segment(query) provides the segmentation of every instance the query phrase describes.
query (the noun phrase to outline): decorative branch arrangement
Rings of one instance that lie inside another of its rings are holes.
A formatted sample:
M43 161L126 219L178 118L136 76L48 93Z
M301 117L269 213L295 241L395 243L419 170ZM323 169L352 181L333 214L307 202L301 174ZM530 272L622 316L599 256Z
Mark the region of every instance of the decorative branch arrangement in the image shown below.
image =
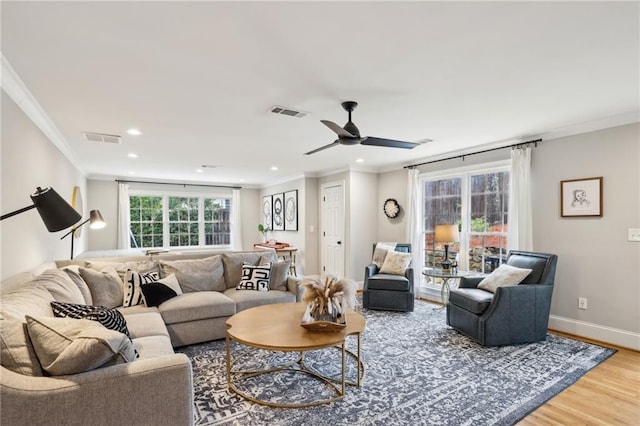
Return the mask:
M338 329L346 326L346 317L347 309L354 309L357 304L356 295L357 285L355 281L347 279L340 279L330 275L322 279L318 276L307 277L302 281L301 285L305 290L302 299L307 304L307 308L303 316L302 321L303 326L319 322L318 327L305 327L311 329ZM334 326L329 326L332 322Z

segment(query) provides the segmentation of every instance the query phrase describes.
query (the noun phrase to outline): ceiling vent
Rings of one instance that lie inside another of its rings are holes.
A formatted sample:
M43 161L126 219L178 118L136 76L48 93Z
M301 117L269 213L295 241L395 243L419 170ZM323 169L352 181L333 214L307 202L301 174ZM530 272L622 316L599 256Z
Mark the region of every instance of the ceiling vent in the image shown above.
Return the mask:
M284 107L280 106L273 106L270 111L273 113L278 114L285 115L298 118L302 118L308 114L307 112L299 111Z
M121 138L119 135L101 134L100 133L84 132L84 136L86 140L92 142L96 142L116 144L121 144Z

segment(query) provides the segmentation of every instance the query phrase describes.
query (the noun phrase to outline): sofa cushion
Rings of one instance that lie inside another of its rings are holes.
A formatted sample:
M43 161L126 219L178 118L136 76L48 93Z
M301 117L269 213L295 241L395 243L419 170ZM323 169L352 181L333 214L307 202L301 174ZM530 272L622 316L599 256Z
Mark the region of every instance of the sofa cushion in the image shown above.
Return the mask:
M55 316L61 318L83 319L95 321L101 324L106 328L123 333L131 338L124 315L115 309L109 309L99 306L71 304L58 302L51 302L52 309Z
M83 303L91 305L93 302L90 290L87 284L81 276L79 272L79 267L72 268L71 266L60 269L65 272L69 277L76 285L80 291L84 299Z
M55 300L59 302L85 304L85 299L80 290L68 274L61 270L55 269L50 269L45 271L40 275L35 277L32 282L49 291Z
M479 315L486 311L493 299L493 294L484 290L469 288L450 289L449 303L462 308L474 314Z
M0 362L3 367L17 373L29 376L43 376L43 372L41 368L28 334L26 322L19 320L10 320L0 320Z
M258 264L262 265L266 264L271 263L271 267L269 285L269 290L276 290L287 291L287 285L288 275L291 263L291 259L287 259L283 261L279 261L275 262L271 260L272 256L268 256L262 255Z
M271 264L254 266L246 264L242 266L242 273L240 282L236 288L237 290L269 291L269 287Z
M141 359L151 358L160 356L171 355L175 353L172 346L169 336L159 335L154 335L150 336L147 336L134 339L133 343Z
M160 278L159 272L154 271L145 273L140 273L130 269L128 269L125 274L123 285L124 297L122 305L124 307L128 307L146 303L144 297L141 287L142 284L145 284L158 281Z
M123 283L115 269L110 266L101 271L97 271L93 269L85 268L79 268L80 274L87 284L91 292L93 303L94 305L103 306L107 308L113 308L121 306L124 298Z
M157 312L145 312L147 313L130 314L125 317L130 334L135 343L136 338L151 336L164 336L168 337L169 335L161 315Z
M140 273L155 272L160 272L158 261L151 260L115 262L109 261L89 260L85 262L87 268L93 269L98 271L102 271L107 268L114 268L123 281L127 270L133 270Z
M400 291L405 292L409 291L409 281L404 275L384 274L377 274L373 276L368 278L368 286L367 284L369 290L381 290Z
M54 299L50 292L30 282L10 291L2 294L2 298L0 302L0 318L5 319L15 319L24 321L25 315L54 316L50 304Z
M160 260L161 277L164 278L174 273L184 293L206 291L221 291L225 289L223 264L220 254L202 259L192 259L168 261L164 260Z
M480 289L494 293L498 287L503 287L514 286L518 284L531 273L531 269L520 268L505 264L503 264L493 271L480 282L477 287Z
M158 308L166 324L180 323L205 319L230 316L236 313L236 306L234 301L220 292L205 291L199 292L184 293L163 303Z
M223 293L234 301L237 312L254 307L266 304L296 302L296 296L290 292L275 290L267 292L249 291L238 291L235 289L228 289Z
M26 316L28 332L38 359L43 369L52 375L69 375L92 370L99 367L129 362L135 359L134 345L128 337L121 333L108 329L94 321L65 318L37 317Z
M242 274L242 268L243 264L253 265L257 265L265 252L255 251L257 252L239 252L225 253L222 255L224 266L224 275L226 284L226 288L235 288L240 282Z

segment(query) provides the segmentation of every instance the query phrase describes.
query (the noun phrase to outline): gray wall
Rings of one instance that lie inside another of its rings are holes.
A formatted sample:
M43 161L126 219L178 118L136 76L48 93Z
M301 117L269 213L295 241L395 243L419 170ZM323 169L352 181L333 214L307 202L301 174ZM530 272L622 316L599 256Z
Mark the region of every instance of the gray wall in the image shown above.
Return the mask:
M29 196L39 187L51 186L65 199L70 203L74 186L79 186L84 200L84 217L88 217L87 186L85 177L49 140L3 90L2 93L2 118L0 162L1 166L1 212L5 214L33 204ZM49 233L35 209L4 220L0 224L0 248L1 267L0 276L4 278L22 271L31 270L43 262L70 257L70 235L63 240L59 238L68 231ZM75 240L75 252L79 253L85 249L89 227L85 226L80 238Z
M532 187L534 250L553 253L559 256L551 313L550 328L640 349L640 243L627 241L627 228L640 227L640 124L634 124L545 141L532 151ZM600 218L560 218L560 180L591 177L604 176L604 216ZM501 150L460 160L452 160L421 167L421 172L434 171L509 158L509 150ZM406 183L406 175L394 171L380 174L378 190L379 205L385 197L397 195L399 202L405 191L400 190ZM394 241L404 238L406 216L400 223L387 223L384 219L379 222L379 239L389 241ZM577 310L577 297L587 297L589 310ZM398 188L396 193L391 188Z

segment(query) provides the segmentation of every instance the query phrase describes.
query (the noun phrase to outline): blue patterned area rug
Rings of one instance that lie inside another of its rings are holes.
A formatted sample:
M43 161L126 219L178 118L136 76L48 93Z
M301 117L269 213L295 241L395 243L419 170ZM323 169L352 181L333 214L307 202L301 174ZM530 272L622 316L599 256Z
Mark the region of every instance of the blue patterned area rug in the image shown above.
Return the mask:
M546 342L493 348L482 347L445 325L445 313L427 302L418 302L414 313L399 313L363 310L367 324L362 336L362 358L367 367L362 387L348 386L345 398L332 403L306 408L272 408L248 401L227 390L224 339L178 349L192 360L194 379L196 425L486 425L511 425L578 380L581 376L613 354L615 350L551 334ZM275 402L310 401L315 397L331 397L330 388L305 374L281 372L274 374L257 376L241 384L248 394ZM305 358L306 364L328 376L339 376L340 351L332 349L308 352ZM247 367L280 364L295 360L295 354L269 352L256 350L246 359ZM356 380L355 362L349 359L346 380ZM348 348L355 351L355 337L349 337ZM234 345L235 354L244 348Z

